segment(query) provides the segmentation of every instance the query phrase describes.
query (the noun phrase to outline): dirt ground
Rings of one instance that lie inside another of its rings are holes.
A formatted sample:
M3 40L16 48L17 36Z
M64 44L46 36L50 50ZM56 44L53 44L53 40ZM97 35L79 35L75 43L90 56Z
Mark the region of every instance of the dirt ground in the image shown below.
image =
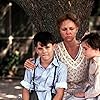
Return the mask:
M3 79L5 80L0 79L0 100L21 100L21 95L22 97L21 92L21 90L22 88L20 84L20 81L22 80L17 80L7 79Z

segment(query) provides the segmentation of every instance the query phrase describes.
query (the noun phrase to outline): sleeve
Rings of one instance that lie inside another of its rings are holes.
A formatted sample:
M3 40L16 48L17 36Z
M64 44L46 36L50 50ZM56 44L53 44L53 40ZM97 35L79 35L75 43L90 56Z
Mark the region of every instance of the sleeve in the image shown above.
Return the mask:
M22 86L28 90L31 88L32 75L33 71L32 73L32 70L27 70L26 68L24 78L20 83Z
M55 87L56 89L59 88L63 88L67 89L67 68L65 64L61 64L60 68L59 68L58 72L57 76L58 74L58 79Z
M95 76L94 85L91 87L85 92L85 98L91 98L91 97L95 97L98 96L100 94L100 68L99 67ZM100 66L99 66L100 67Z

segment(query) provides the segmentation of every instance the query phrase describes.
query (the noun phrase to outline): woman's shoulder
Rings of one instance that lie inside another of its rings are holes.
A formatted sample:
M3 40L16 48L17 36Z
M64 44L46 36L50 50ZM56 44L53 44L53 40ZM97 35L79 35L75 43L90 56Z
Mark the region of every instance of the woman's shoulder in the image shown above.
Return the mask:
M59 60L57 61L59 65L59 68L63 68L66 69L67 68L67 64L66 66L65 63L64 64L61 60L57 59Z
M58 42L57 45L59 45L59 46L63 44L63 40L62 42Z
M63 42L60 42L56 44L56 49L63 48Z

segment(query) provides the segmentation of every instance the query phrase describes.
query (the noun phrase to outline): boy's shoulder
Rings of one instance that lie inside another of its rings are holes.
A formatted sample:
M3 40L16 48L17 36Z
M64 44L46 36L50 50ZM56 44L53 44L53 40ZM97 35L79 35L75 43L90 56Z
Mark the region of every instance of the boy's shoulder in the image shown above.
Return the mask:
M58 60L57 59L58 66L57 67L61 69L63 68L66 69L67 68L67 64L66 66L62 61Z

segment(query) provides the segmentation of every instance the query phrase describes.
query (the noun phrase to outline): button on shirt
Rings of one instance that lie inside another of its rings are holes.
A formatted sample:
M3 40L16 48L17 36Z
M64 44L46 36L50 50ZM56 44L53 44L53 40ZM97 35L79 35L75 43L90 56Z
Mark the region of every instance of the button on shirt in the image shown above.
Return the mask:
M50 64L47 68L44 68L40 63L40 58L37 58L36 61L35 65L37 66L35 70L35 76L34 81L35 85L35 89L38 95L39 100L51 100L51 88L53 81L54 77L55 67L57 67L56 70L56 75L54 85L55 85L55 89L59 88L63 88L67 89L67 66L60 61L54 57L53 61ZM29 90L33 90L33 83L32 79L34 71L34 68L33 70L31 69L26 70L28 69L26 69L25 73L24 80L21 81L21 85L24 87ZM55 92L54 90L53 88L53 92Z

